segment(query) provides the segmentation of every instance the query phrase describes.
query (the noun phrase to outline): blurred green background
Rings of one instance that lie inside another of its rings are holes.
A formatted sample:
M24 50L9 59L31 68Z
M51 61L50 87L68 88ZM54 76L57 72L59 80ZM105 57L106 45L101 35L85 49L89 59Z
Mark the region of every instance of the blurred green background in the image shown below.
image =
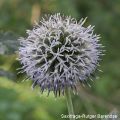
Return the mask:
M90 24L95 25L95 32L102 35L101 42L105 47L106 51L106 55L102 59L100 68L103 70L103 73L98 73L99 79L92 83L91 82L92 88L85 87L80 87L78 95L73 95L73 102L74 106L75 114L104 114L102 115L113 113L119 115L120 109L120 55L120 0L0 0L0 120L64 120L61 118L61 114L67 114L67 108L65 99L62 95L60 98L54 98L52 92L49 97L46 97L46 93L41 95L38 87L32 92L31 85L31 81L23 82L22 81L26 75L17 75L16 69L20 67L19 62L15 60L17 56L15 52L18 48L19 44L17 40L18 36L25 36L26 29L31 29L35 21L39 21L42 15L50 13L51 14L58 12L66 15L70 15L78 20L82 18L88 17L86 25Z

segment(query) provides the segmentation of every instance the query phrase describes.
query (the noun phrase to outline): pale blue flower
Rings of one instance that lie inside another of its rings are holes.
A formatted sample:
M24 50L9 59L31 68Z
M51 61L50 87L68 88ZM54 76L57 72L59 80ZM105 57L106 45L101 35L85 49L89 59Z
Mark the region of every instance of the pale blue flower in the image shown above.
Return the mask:
M22 68L33 81L33 89L35 85L39 85L41 89L41 91L48 90L48 94L52 90L56 96L58 92L59 93L64 93L65 87L71 87L74 91L76 87L76 86L79 82L84 83L93 75L96 70L98 65L99 65L100 58L102 54L102 46L99 42L99 35L94 34L94 26L89 25L88 27L84 27L83 24L85 23L86 19L81 19L78 23L76 19L70 17L70 16L65 17L61 16L58 12L58 14L47 16L47 18L43 18L40 22L40 24L36 24L32 30L27 30L27 34L28 34L26 38L20 38L19 59L21 63L23 66Z

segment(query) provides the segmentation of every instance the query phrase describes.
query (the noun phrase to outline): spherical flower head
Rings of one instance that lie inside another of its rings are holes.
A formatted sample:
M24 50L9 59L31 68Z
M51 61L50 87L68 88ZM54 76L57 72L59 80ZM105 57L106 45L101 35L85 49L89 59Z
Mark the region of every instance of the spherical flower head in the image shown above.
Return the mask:
M22 68L24 72L26 72L29 77L29 78L33 80L33 89L36 85L40 85L41 91L48 90L48 94L52 90L56 96L59 92L59 95L62 91L63 95L66 88L66 87L70 87L73 90L75 90L77 84L80 83L86 83L86 81L93 75L96 70L98 65L99 65L100 58L102 54L102 46L103 45L99 44L99 40L100 36L93 33L94 29L94 26L89 25L88 27L83 27L84 22L85 24L86 19L82 19L78 22L73 18L69 16L66 17L62 16L58 13L58 14L47 16L47 18L43 18L40 22L40 24L36 24L32 30L27 30L28 37L24 38L20 38L19 58L23 66Z

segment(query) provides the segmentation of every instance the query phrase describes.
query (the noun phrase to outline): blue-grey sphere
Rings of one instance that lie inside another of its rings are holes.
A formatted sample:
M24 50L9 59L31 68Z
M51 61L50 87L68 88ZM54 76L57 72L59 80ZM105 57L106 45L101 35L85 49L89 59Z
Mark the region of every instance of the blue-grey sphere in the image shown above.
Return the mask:
M60 13L56 13L58 14L48 16L40 21L40 23L35 25L32 30L27 30L27 37L23 38L20 38L19 59L22 65L23 65L22 70L27 73L28 77L33 80L33 89L36 85L40 85L41 91L48 90L48 92L53 91L55 95L62 93L60 92L64 93L66 87L70 87L73 91L75 89L78 83L83 83L93 75L96 70L98 65L99 65L100 58L102 54L102 46L99 42L100 36L95 34L94 33L94 26L88 25L90 26L85 27L83 26L87 18L83 19L81 19L78 23L76 19L69 17L71 16L64 17L66 16L61 16Z

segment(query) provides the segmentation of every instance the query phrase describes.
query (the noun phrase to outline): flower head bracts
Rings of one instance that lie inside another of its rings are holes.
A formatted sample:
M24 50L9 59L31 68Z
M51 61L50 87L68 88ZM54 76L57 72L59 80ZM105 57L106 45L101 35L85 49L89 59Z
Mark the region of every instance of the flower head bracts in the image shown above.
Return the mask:
M26 38L20 38L20 43L21 45L19 49L19 58L23 66L22 68L33 81L33 88L37 85L39 85L41 89L42 93L46 88L48 90L48 94L50 91L54 91L55 96L56 94L61 92L64 93L65 87L70 87L74 90L75 89L78 82L82 82L86 81L86 79L90 78L93 73L95 72L96 68L99 63L100 58L98 58L102 55L102 51L101 49L102 45L98 43L100 36L93 33L94 29L94 26L83 27L84 22L85 24L86 19L82 19L78 22L74 19L70 17L62 17L59 13L54 15L49 16L47 20L43 18L40 22L41 23L34 26L33 30L29 30L27 31L28 37Z

